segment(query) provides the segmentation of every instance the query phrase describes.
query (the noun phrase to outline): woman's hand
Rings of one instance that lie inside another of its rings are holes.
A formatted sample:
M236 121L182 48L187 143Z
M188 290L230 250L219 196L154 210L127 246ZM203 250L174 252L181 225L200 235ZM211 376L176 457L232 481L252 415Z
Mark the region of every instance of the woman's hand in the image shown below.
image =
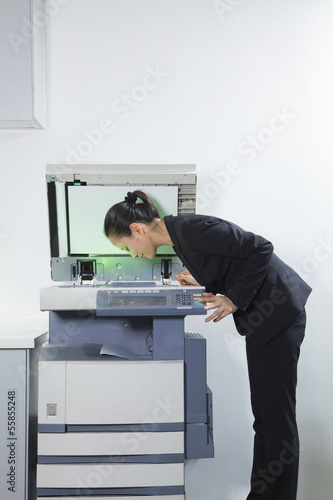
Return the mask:
M200 286L200 285L194 278L187 269L186 271L182 271L175 276L175 277L179 282L181 285L185 285L185 286L189 285L193 285Z
M197 299L198 301L203 302L209 303L204 307L208 311L216 308L216 311L205 319L206 323L212 320L216 323L228 315L236 312L238 308L228 297L224 296L218 296L211 293L204 293L204 298Z

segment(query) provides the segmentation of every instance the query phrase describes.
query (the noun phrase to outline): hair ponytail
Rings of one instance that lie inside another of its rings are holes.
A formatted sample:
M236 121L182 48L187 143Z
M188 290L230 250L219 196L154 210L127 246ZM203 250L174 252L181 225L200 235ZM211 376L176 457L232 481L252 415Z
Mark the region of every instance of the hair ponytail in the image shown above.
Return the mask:
M114 205L109 209L105 217L104 224L104 232L107 237L114 236L119 238L131 235L130 225L135 222L150 224L156 218L160 218L158 211L148 196L143 192L139 190L135 190L135 191L127 193L125 200ZM141 203L136 201L141 200Z

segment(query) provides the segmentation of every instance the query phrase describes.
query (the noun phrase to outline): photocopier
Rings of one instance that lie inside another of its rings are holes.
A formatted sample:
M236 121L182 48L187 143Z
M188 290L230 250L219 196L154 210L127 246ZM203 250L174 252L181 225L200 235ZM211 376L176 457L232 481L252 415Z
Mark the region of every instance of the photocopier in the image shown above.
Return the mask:
M158 209L161 216L194 213L196 201L196 170L194 165L51 164L47 166L46 174L49 216L52 280L58 284L40 290L40 310L49 311L49 341L41 350L38 369L38 422L36 491L38 500L80 499L121 500L185 500L185 461L190 459L211 458L214 454L212 410L212 394L206 382L206 340L199 332L185 332L185 316L206 314L204 306L198 299L205 290L200 286L181 286L174 277L184 267L171 246L160 247L154 259L132 259L128 253L113 246L103 233L103 224L106 211L114 204L123 200L128 191L139 189L147 193Z

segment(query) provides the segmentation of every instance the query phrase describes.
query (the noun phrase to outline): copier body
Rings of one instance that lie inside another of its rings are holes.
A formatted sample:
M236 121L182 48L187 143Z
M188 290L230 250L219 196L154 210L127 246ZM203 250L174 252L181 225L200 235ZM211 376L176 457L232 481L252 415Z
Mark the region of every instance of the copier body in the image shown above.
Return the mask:
M73 252L76 237L69 223L70 209L80 198L66 198L66 189L74 187L83 190L89 186L89 171L93 183L97 178L112 187L119 187L121 168L113 166L88 166L68 180L68 165L47 175L49 193L53 192L49 198L52 277L67 282L41 290L41 309L49 311L49 344L42 349L39 365L37 495L39 499L67 498L160 499L180 500L185 498L184 459L213 457L212 394L206 384L206 341L200 334L185 332L184 322L187 315L202 315L206 313L198 298L205 292L203 287L183 287L174 281L174 275L182 268L182 264L170 247L152 261L133 259L123 253L109 255L94 253L86 246L81 254ZM164 167L157 167L154 176L155 186L149 185L150 169L142 168L140 185L135 184L141 167L132 167L134 187L146 192L151 187L170 187L170 194L176 195L174 215L179 213L180 183L168 186ZM195 179L193 171L182 165L179 169L180 179ZM189 192L192 201L183 205L193 210L193 184ZM61 213L61 201L66 205L66 218ZM65 219L67 238L61 233ZM134 190L126 181L125 191ZM110 199L110 206L122 199ZM91 275L82 277L81 269ZM73 182L67 188L60 185Z

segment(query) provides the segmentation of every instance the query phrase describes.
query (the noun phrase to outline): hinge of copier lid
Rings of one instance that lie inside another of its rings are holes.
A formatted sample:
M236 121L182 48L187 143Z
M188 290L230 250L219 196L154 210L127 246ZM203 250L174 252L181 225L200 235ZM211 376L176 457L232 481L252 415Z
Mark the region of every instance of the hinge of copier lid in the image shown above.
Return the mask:
M93 285L96 273L96 261L94 260L78 260L77 263L77 271L81 285Z
M161 262L161 274L162 284L165 285L169 285L171 284L172 266L172 260L170 259L162 259Z

